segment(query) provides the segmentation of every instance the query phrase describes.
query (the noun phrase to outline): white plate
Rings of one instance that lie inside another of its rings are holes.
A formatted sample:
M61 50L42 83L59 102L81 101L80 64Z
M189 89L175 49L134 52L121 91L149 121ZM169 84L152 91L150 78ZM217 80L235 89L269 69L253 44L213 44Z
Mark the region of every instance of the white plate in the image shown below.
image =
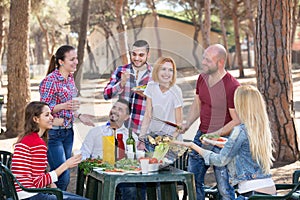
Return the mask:
M125 174L137 174L141 173L141 170L132 170L132 171L130 170L121 172L105 171L105 168L94 168L94 172L95 171L99 173L106 174L116 174L120 175Z
M204 137L203 140L204 141L208 143L214 145L218 145L216 144L221 145L225 145L225 143L226 143L228 139L224 137L220 137L226 141L220 141L208 139L209 138Z

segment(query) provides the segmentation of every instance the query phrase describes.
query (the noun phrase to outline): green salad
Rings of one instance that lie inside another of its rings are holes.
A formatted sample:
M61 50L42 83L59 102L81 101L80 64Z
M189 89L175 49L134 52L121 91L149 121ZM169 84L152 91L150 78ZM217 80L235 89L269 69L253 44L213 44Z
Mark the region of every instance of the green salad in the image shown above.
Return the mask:
M136 170L139 166L139 162L136 160L128 159L124 158L122 159L117 161L115 164L117 168L122 169L128 171Z
M79 164L79 168L83 170L85 175L86 175L91 172L93 168L98 167L99 167L107 169L112 169L115 167L110 164L106 162L102 162L104 161L101 159L91 158L89 158L83 161Z

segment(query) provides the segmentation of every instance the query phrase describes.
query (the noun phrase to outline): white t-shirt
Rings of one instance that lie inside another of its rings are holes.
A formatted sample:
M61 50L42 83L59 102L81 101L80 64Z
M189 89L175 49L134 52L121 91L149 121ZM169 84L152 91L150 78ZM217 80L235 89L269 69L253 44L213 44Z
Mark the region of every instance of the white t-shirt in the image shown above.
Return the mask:
M136 70L133 68L135 76L136 77L138 77L136 81L136 84L139 85L139 83L141 80L143 76L147 70L148 69L138 70L138 76L137 74L137 70Z
M180 88L176 85L173 85L170 89L163 93L160 89L159 87L159 83L153 81L149 82L148 82L147 86L144 92L145 95L152 100L152 116L154 117L174 123L176 123L175 116L175 109L183 106L183 101L182 92ZM162 132L162 134L166 134L171 135L175 132L176 128L159 121L153 119L152 118L148 129L148 133L153 132L157 133Z
M103 158L103 153L102 136L109 136L113 134L111 129L108 123L107 124L100 126L95 127L91 129L90 130L85 138L81 148L82 158L84 160L91 157L92 158ZM123 124L123 126L116 130L116 134L120 134L119 133L123 134L123 141L125 145L128 138L128 130ZM136 146L137 144L138 138L136 134L133 133L133 137L135 140Z

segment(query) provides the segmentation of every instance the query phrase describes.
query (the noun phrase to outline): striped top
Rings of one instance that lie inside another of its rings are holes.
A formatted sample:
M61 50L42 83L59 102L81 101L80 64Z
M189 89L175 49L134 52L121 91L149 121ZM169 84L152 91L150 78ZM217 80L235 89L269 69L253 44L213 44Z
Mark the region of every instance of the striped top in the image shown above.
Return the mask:
M37 133L34 132L25 136L20 142L15 145L14 153L12 159L11 170L16 177L19 182L25 187L30 188L42 188L50 184L54 181L53 178L53 172L45 173L46 168L48 164L47 157L47 148L46 144L43 139L41 139ZM16 189L18 193L22 191L20 187L15 183Z

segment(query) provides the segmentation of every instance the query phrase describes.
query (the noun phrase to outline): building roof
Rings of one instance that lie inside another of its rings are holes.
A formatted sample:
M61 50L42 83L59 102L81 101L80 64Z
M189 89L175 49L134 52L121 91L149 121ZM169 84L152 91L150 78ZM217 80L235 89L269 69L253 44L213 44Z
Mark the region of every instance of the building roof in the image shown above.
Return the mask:
M161 17L176 21L191 25L193 26L193 23L191 21L185 20L180 19L175 17L162 14L159 14L158 12L159 17ZM220 29L212 28L211 27L211 31L214 32L218 33L222 33L222 31ZM228 32L226 32L226 34L231 34Z

